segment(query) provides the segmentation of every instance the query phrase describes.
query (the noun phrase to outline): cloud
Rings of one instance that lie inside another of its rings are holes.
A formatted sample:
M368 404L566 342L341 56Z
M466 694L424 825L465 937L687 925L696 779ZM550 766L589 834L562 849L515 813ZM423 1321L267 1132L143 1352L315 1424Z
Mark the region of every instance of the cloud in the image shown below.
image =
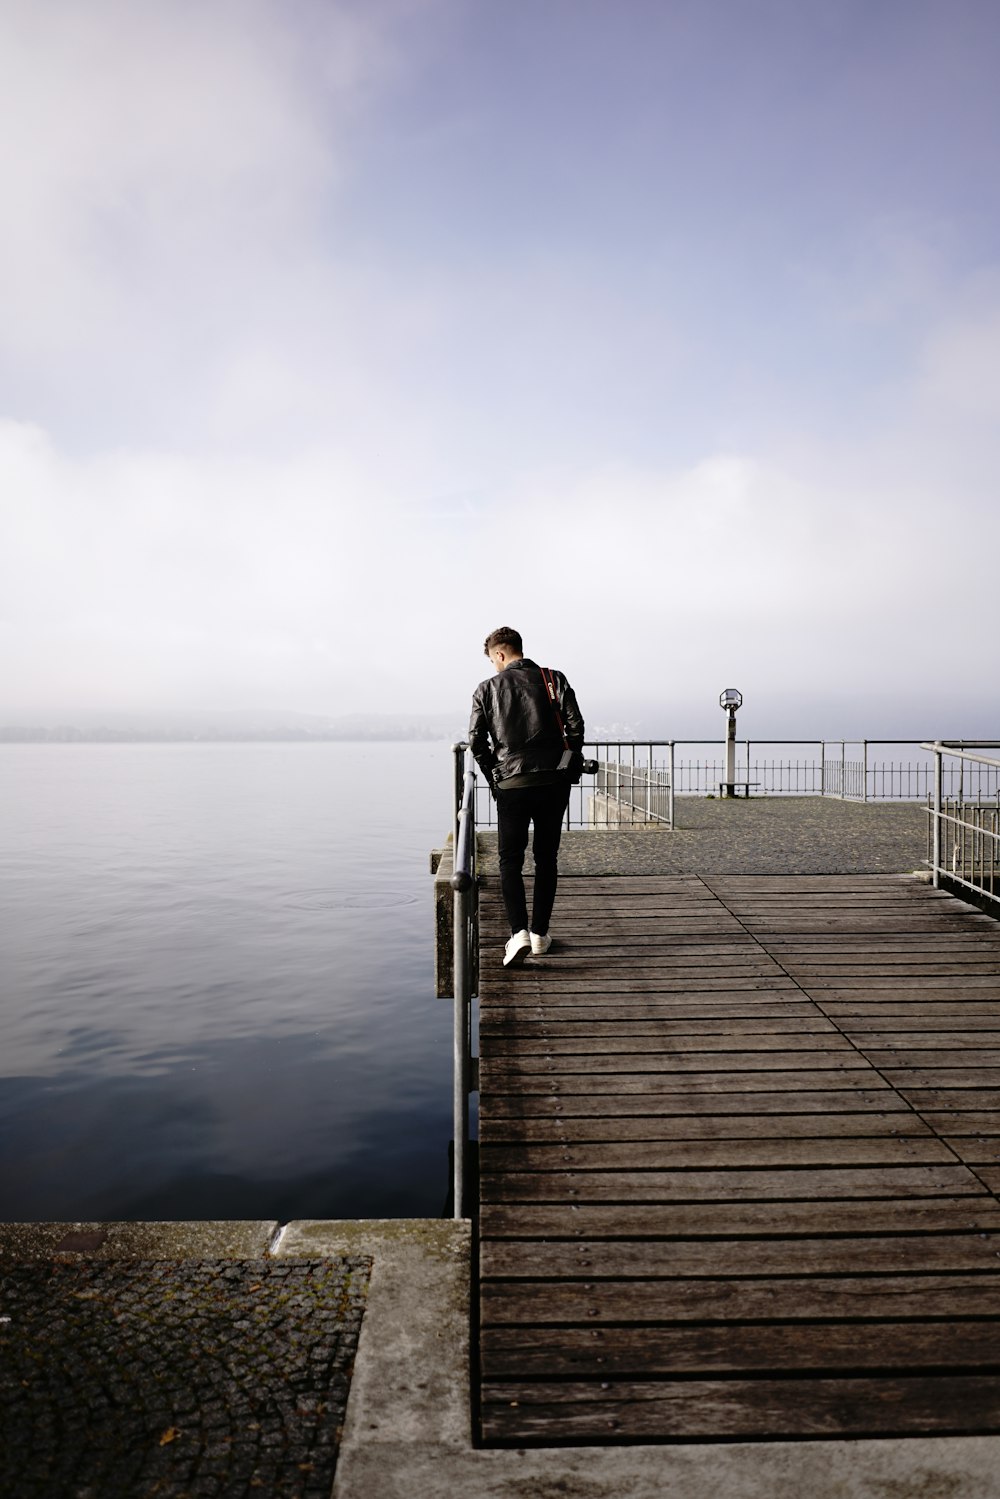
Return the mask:
M778 695L819 679L845 703L891 679L923 699L946 680L972 695L990 672L986 631L961 635L934 613L939 599L991 597L996 549L998 282L989 267L966 276L960 225L937 222L932 200L846 221L821 252L791 213L773 218L766 244L721 241L700 180L668 220L629 215L652 202L648 176L579 152L580 119L516 113L487 46L477 55L481 76L447 92L462 59L449 0L238 1L13 3L0 14L0 181L5 182L0 257L0 648L8 704L447 710L482 672L479 641L502 621L589 688L589 701L713 701L722 684ZM585 217L566 216L551 185L561 163L585 189ZM545 211L528 195L539 120L546 126ZM462 133L474 83L489 93L483 121ZM613 101L625 134L637 124L622 94ZM489 164L505 172L498 199Z
M808 259L791 259L790 272L829 320L871 326L884 332L895 323L916 321L918 327L927 325L939 314L941 298L947 291L948 250L954 250L955 229L945 223L899 215L877 214L860 222L853 220L843 225L838 235L820 248L812 246Z
M79 458L25 423L0 423L0 655L9 704L299 708L303 711L443 711L459 703L482 670L477 642L500 622L522 628L530 646L590 686L591 700L614 704L666 700L690 708L730 680L774 702L813 683L843 705L892 690L924 702L943 692L978 700L992 669L988 632L961 630L943 600L991 597L1000 523L992 495L994 424L973 402L962 458L970 482L957 493L949 484L953 451L950 409L927 399L927 356L897 399L893 423L865 447L801 439L784 451L715 453L684 468L629 465L536 470L477 493L442 494L414 482L408 449L373 462L366 446L314 447L292 457L198 455L133 449ZM958 347L950 324L934 333L927 349ZM979 344L962 377L974 391Z
M978 423L1000 421L1000 278L991 277L985 285L977 284L975 295L962 300L967 302L935 331L922 356L920 374L920 394L928 409L937 410L948 419L965 418Z
M152 452L118 453L85 460L65 457L39 429L0 423L0 638L8 701L221 705L273 705L349 711L348 692L376 708L388 658L401 650L400 625L412 613L433 614L428 578L434 552L411 513L345 458L329 453L281 463L182 457Z
M95 445L125 428L160 443L174 429L182 441L212 434L214 393L233 422L233 362L257 359L260 346L290 351L304 328L330 308L334 327L348 295L324 246L352 168L345 140L359 115L386 86L397 64L388 21L402 6L301 0L292 18L279 0L223 0L208 6L189 0L93 0L84 7L61 0L42 7L16 0L0 12L0 180L3 184L0 280L5 292L0 341L0 403L26 417L53 419L72 433L78 446Z

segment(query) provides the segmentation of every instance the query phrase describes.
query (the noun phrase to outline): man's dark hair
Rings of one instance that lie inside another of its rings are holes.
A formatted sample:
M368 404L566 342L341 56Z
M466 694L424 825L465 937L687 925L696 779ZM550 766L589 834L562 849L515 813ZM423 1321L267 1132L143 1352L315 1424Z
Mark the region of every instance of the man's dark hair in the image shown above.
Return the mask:
M515 653L519 655L523 654L522 636L515 630L509 627L501 627L491 632L486 638L484 652L488 657L490 650L498 646L510 646Z

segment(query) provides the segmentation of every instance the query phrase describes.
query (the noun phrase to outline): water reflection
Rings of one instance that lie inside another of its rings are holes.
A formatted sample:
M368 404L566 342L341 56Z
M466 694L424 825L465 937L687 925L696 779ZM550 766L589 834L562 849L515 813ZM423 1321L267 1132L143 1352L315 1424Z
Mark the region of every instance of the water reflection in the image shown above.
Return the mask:
M433 746L357 745L115 746L4 746L2 812L12 832L0 860L5 986L0 1005L0 1200L5 1219L387 1216L438 1213L447 1188L450 1093L449 1005L433 998L428 850L444 832L450 771L446 750Z

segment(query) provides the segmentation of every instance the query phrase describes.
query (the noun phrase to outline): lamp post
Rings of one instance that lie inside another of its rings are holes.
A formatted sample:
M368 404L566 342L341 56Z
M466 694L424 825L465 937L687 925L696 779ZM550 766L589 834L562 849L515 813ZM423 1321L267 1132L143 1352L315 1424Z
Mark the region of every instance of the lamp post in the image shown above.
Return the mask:
M727 713L726 764L725 792L727 797L731 798L735 796L735 756L736 734L736 713L743 701L742 694L738 689L728 688L721 693L719 701L720 705Z

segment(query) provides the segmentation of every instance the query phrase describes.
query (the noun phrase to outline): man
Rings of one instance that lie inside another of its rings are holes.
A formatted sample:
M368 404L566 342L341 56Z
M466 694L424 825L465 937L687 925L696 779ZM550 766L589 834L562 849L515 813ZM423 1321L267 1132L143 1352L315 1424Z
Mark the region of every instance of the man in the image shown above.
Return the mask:
M558 768L567 746L579 756L584 738L584 724L573 690L561 672L544 670L524 655L520 633L504 626L487 636L484 649L497 674L478 685L474 693L469 733L471 749L496 798L501 889L511 929L503 957L504 966L520 965L528 953L541 956L551 947L549 924L557 886L557 854L570 791L570 774ZM530 930L522 871L530 824L534 824L533 851L535 874ZM553 697L544 677L552 681Z

